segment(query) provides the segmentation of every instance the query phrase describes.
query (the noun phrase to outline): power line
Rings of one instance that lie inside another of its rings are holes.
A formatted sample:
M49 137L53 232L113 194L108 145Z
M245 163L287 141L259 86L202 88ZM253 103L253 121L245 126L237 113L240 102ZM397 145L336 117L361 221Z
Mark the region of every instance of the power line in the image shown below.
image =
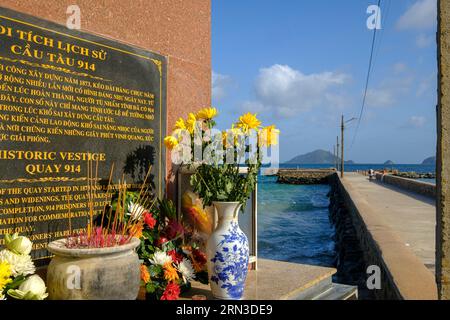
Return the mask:
M377 29L375 26L372 39L371 52L370 54L368 70L366 79L364 92L362 104L355 133L353 138L352 143L350 148L352 148L356 138L360 125L364 110L366 101L369 82L370 76L370 74L372 70L372 66L374 50L377 31ZM381 5L381 0L378 0L378 8L380 8L377 12L376 21L378 20L378 15L381 9Z

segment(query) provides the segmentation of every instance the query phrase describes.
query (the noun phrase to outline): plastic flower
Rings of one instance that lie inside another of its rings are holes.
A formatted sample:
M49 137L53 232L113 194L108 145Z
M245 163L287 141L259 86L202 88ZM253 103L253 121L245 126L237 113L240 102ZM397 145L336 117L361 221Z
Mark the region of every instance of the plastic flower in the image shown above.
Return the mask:
M179 298L180 292L180 287L177 285L179 284L173 283L172 282L167 285L165 290L162 295L161 300L176 300Z
M275 125L271 125L266 127L262 130L259 132L258 139L260 145L265 146L277 145L278 143L278 138L280 131L281 130L276 129Z
M205 253L197 249L194 249L192 252L195 259L198 262L202 265L205 265L207 261L207 258Z
M191 254L188 256L191 258L194 270L197 272L199 272L203 270L206 264L207 260L205 253L197 249L193 249Z
M245 133L249 131L251 129L258 129L261 125L261 121L257 119L256 114L248 113L246 113L240 117L238 123L237 122L237 127L242 129Z
M11 251L7 249L3 249L5 250L0 251L0 262L7 262L11 267L12 276L15 277L20 275L24 275L24 276L36 273L35 272L35 266L30 256L31 255L22 255L16 254Z
M176 122L175 125L175 129L178 130L184 130L186 129L186 125L184 120L183 118L179 118Z
M146 285L150 280L150 274L146 265L142 264L141 264L140 269L141 279Z
M9 235L5 235L5 240L6 248L13 252L17 254L27 255L31 252L32 248L32 243L27 237L21 236L20 236L16 233L11 236Z
M167 262L164 266L164 279L168 281L177 281L179 278L178 272L176 268L173 266L172 262Z
M170 220L167 226L165 231L167 238L171 240L176 238L184 234L184 229L183 225L174 219L173 219L171 220Z
M183 260L183 256L180 254L174 249L167 252L167 254L171 257L173 262L178 263L179 263Z
M146 211L146 209L142 206L141 205L130 202L130 204L128 206L128 211L127 215L132 216L130 217L134 220L140 220Z
M164 143L166 147L170 150L174 149L179 143L178 139L172 136L168 136L164 138Z
M141 221L137 223L131 226L130 226L129 230L129 234L133 237L140 238L143 236L143 227L144 229L143 222Z
M37 275L32 275L25 280L16 290L12 289L8 290L7 294L16 299L25 300L41 300L45 299L48 295L46 292L47 289L43 280Z
M193 266L190 260L186 259L184 259L179 263L178 268L178 269L182 275L183 279L185 283L195 278L195 274Z
M152 214L147 212L144 216L144 221L147 226L151 229L153 229L155 226L157 221L156 220L153 216Z
M218 114L218 112L216 108L211 107L209 108L204 108L200 110L197 114L197 118L200 119L206 120L210 120L217 116Z
M1 292L2 292L4 288L8 283L12 282L11 275L12 277L12 272L11 267L7 261L1 261L0 264L0 300L2 300Z
M191 113L189 113L188 118L186 122L186 128L191 134L194 133L196 122L197 120L195 114Z
M153 258L150 258L149 261L154 265L158 265L163 266L167 264L172 262L172 258L169 256L163 251L157 251L153 254Z

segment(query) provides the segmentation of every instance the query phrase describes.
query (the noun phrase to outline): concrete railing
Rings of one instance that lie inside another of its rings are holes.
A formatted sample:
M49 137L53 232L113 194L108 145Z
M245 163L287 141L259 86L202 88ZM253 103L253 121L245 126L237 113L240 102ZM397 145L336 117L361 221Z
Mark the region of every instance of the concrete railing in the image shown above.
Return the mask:
M436 195L436 186L433 184L421 181L396 176L387 174L385 175L378 173L376 175L376 179L381 182L387 184L398 187L398 188L418 194L435 199Z

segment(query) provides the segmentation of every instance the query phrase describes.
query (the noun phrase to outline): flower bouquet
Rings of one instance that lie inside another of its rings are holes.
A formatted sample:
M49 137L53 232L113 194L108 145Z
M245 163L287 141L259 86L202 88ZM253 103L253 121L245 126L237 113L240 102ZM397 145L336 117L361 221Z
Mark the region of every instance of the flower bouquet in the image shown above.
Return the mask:
M45 282L37 275L35 275L35 267L30 255L32 247L32 242L26 237L16 234L11 235L5 235L5 248L0 251L0 301L9 298L24 300L44 300L47 296Z
M207 284L206 257L204 253L194 246L183 246L184 227L176 220L176 210L174 204L169 200L159 200L157 206L149 212L143 208L138 209L143 212L145 222L141 237L141 244L138 249L138 253L140 258L143 262L141 266L141 283L145 287L148 299L167 300L174 300L178 299L181 292L190 288L190 281L196 280Z
M213 294L216 298L227 299L238 299L242 298L248 268L249 254L248 238L239 227L237 214L255 189L258 174L264 158L268 156L269 147L277 144L279 131L272 125L264 128L255 114L247 113L239 117L238 121L232 125L230 129L223 131L216 129L216 123L215 119L218 114L217 108L204 108L196 114L190 113L186 120L180 118L176 123L172 135L166 137L164 141L167 148L171 151L172 161L176 164L186 164L194 168L190 181L193 191L202 199L203 207L214 206L217 212L218 220L218 226L208 239L207 248L209 280ZM245 168L246 174L242 173L241 168Z

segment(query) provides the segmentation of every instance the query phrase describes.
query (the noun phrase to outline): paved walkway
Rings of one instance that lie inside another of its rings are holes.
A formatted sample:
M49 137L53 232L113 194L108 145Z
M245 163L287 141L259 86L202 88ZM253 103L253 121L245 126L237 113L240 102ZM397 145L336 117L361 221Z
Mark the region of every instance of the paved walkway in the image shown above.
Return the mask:
M355 173L346 173L343 182L348 185L364 199L371 208L378 218L391 228L417 256L425 265L428 269L434 273L435 261L435 226L436 212L434 200L429 198L411 193L389 185L383 184L377 181L369 181L368 177Z

